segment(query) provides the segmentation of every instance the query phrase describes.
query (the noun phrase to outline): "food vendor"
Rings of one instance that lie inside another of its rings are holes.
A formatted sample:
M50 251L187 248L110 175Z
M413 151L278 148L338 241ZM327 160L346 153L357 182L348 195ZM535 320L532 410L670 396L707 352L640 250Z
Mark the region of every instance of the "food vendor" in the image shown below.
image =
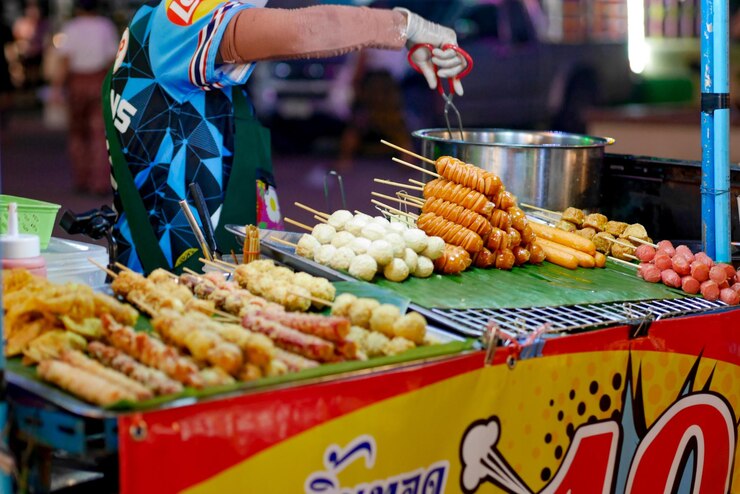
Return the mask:
M279 228L281 220L270 162L269 133L254 119L254 113L243 86L251 74L255 62L265 60L328 57L367 47L395 49L426 42L436 48L417 50L413 56L433 90L438 77L451 78L463 71L467 63L451 49L440 49L445 44L456 44L455 31L428 21L405 9L382 9L329 5L287 10L264 8L265 2L246 3L218 0L162 0L141 6L123 35L115 63L103 89L106 132L111 156L115 206L119 214L114 230L120 262L138 271L149 272L158 267L180 271L187 266L197 268L200 249L178 202L189 198L188 185L194 181L201 186L216 232L216 240L224 253L236 246L233 236L223 229L226 224L256 224L269 228ZM455 92L463 94L459 79L455 84Z

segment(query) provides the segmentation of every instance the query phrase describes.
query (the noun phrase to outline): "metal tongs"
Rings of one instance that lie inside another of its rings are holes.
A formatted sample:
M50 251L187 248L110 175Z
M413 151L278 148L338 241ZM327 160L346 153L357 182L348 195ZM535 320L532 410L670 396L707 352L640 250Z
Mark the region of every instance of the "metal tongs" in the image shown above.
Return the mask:
M446 93L441 80L438 74L438 69L435 65L435 73L437 76L437 90L442 97L445 103L444 108L444 116L450 138L452 140L452 128L449 116L450 110L454 113L457 119L460 136L461 140L464 140L463 126L460 114L453 101L454 93L453 81L461 79L467 76L473 68L473 60L467 52L456 45L446 44L441 47L444 50L451 49L458 53L467 63L467 67L455 78L448 79L448 92ZM408 56L408 61L412 68L418 72L423 73L421 69L411 57L417 50L422 49L428 50L430 54L435 47L429 43L415 44L409 51Z
M194 203L200 219L202 230L194 216L186 200L179 201L180 207L200 246L204 256L210 261L221 258L221 254L216 243L214 231L202 191L197 183L190 183L189 188L191 193L191 197Z

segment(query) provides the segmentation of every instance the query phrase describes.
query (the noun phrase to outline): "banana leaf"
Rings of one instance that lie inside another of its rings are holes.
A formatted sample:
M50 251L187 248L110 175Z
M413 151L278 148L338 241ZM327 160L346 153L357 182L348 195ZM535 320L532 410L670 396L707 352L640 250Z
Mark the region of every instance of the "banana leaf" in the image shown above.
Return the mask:
M635 269L608 261L606 269L585 269L569 270L547 262L540 265L525 265L508 271L474 268L454 276L434 275L427 279L410 278L401 283L396 283L377 277L374 284L389 290L423 307L444 309L501 308L523 308L676 298L688 295L659 283L648 283L637 277Z

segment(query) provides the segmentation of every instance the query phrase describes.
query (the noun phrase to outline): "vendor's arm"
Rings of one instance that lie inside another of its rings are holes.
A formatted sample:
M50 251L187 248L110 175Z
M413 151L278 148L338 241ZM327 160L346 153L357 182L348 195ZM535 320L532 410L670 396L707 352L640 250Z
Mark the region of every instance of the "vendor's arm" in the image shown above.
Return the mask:
M333 6L326 5L297 9L252 8L240 11L227 26L220 47L220 58L227 63L247 63L261 60L328 57L367 47L390 49L400 49L405 45L407 21L405 14L399 11L361 7Z

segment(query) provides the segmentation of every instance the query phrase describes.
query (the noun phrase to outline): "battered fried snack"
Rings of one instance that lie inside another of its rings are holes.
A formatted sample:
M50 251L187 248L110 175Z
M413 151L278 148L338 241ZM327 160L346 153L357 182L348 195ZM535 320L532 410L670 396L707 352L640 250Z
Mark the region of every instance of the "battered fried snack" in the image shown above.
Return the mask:
M151 321L152 327L170 343L188 351L197 360L208 363L221 369L232 376L236 376L244 365L243 358L240 348L234 344L226 341L217 333L204 329L195 316L186 315L170 310L162 310Z
M608 233L604 232L598 232L591 238L595 246L597 251L601 252L607 255L609 254L613 242L610 240L614 240L614 236Z
M584 220L582 225L584 228L589 227L594 228L598 232L604 231L607 221L608 221L606 216L602 214L598 213L594 213L586 216Z
M310 359L322 362L331 362L337 360L336 348L333 343L314 336L305 334L274 321L267 319L256 313L248 313L243 316L242 321L242 325L246 328L266 335L272 339L279 348L293 352Z
M291 352L286 351L279 348L276 351L275 359L284 364L289 372L296 372L311 368L318 367L320 363L314 360L309 359Z
M87 349L90 354L106 366L114 369L122 373L153 391L157 395L163 395L177 393L183 390L182 384L169 378L162 372L151 367L145 366L116 348L106 345L100 342L91 342Z
M104 334L105 338L111 345L143 363L160 370L173 379L182 383L199 389L205 387L206 383L200 374L197 365L191 360L179 354L176 349L166 345L159 340L143 332L137 332L132 328L118 324L111 316L102 316Z
M590 240L593 239L594 235L597 233L596 230L590 227L586 227L575 231L575 233L584 237Z
M616 237L620 236L625 230L629 226L628 223L618 221L614 221L610 220L605 225L604 231Z
M577 229L576 225L568 221L564 220L560 220L555 226L557 228L566 231L571 232L575 232L578 230Z
M480 235L460 225L451 222L433 213L424 213L417 219L417 226L429 235L439 236L444 239L446 243L461 246L467 251L473 253L478 252L483 246L483 242Z
M43 379L52 383L89 402L103 406L111 405L122 400L136 401L136 396L129 391L101 377L58 360L44 360L37 366L37 373Z
M649 237L644 226L638 223L630 225L624 230L620 236L620 238L625 238L634 237L643 240L648 241Z
M74 367L85 371L104 379L112 384L121 388L132 394L138 400L149 399L153 397L153 393L148 389L139 383L129 378L123 374L102 365L98 362L86 356L82 353L76 350L65 350L60 355L60 360Z
M569 222L580 228L582 226L585 219L585 213L580 209L572 207L568 207L562 214L561 219Z

